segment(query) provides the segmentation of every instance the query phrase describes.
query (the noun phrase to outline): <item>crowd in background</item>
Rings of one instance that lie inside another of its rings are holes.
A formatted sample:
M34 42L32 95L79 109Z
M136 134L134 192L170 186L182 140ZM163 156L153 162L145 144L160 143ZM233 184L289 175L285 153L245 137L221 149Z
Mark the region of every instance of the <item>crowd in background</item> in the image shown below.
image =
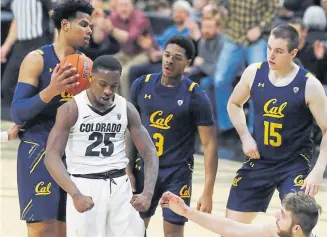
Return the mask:
M80 50L92 59L104 54L114 54L124 67L121 79L120 94L128 99L130 87L133 81L142 75L161 71L161 58L165 44L172 35L179 34L189 36L194 42L198 51L191 65L186 69L185 74L207 91L215 111L217 124L217 133L227 134L233 128L227 113L226 105L232 91L240 76L247 65L265 60L268 36L272 28L280 24L291 24L298 30L301 39L297 56L294 62L312 72L323 84L327 85L327 42L327 0L249 0L245 1L233 0L212 1L208 0L139 0L135 2L131 0L91 0L95 10L92 17L93 31L90 45L86 48ZM1 60L2 64L2 88L1 92L2 100L9 105L11 101L17 81L20 63L27 53L45 44L53 42L55 36L50 17L52 4L59 0L2 0ZM251 100L246 107L249 128L253 128L253 121ZM14 16L13 21L9 21L10 13Z

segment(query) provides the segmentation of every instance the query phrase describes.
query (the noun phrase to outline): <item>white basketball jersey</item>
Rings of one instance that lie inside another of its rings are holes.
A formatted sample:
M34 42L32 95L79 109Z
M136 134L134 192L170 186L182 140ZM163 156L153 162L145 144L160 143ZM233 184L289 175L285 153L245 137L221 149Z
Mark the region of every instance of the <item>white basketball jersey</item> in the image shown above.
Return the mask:
M78 108L78 118L75 124L70 131L69 137L65 151L66 155L67 169L70 174L87 174L104 172L115 169L125 169L129 161L125 153L125 132L128 123L127 114L127 104L126 99L116 94L115 95L114 102L111 108L102 113L93 108L88 98L86 91L84 91L74 97Z

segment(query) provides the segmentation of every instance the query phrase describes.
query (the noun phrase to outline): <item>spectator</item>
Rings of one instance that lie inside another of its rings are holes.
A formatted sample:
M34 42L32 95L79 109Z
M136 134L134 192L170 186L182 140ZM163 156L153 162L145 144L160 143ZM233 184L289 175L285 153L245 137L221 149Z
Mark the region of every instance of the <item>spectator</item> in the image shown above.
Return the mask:
M318 31L325 31L326 29L327 24L326 13L325 13L323 8L319 6L310 6L305 12L303 18L304 25L305 25L307 29L313 31L313 30Z
M150 21L143 11L136 9L133 5L132 0L118 0L116 6L117 12L112 12L109 18L105 17L99 16L94 20L94 24L93 39L95 43L99 44L104 41L107 37L111 36L119 42L120 46L120 52L115 55L122 65L124 69L121 76L121 84L120 89L121 95L127 98L129 95L129 85L127 75L130 67L136 64L145 63L149 62L148 52L142 48L139 42L142 38L142 34L147 34L151 32Z
M228 14L229 19L225 28L225 40L216 69L215 78L218 126L221 132L232 129L233 127L227 112L227 103L233 89L233 81L238 69L245 61L249 64L266 60L266 53L267 41L264 36L266 32L270 30L272 20L275 18L277 10L277 5L276 1L268 0L250 0L246 1L232 0L228 0L227 5ZM252 112L250 112L249 127L251 132L253 129Z
M155 37L155 43L150 47L149 52L151 63L149 64L142 64L132 67L129 74L129 78L130 84L136 79L143 75L150 73L156 73L161 71L161 59L163 51L165 45L169 38L177 34L188 36L194 41L197 42L201 36L201 32L198 25L190 16L192 9L190 5L187 1L183 0L179 0L173 4L173 18L175 25L172 26L166 29L163 34Z
M10 104L13 96L18 77L19 67L24 57L31 51L51 42L53 38L50 28L50 19L49 14L51 13L52 5L51 0L13 0L11 4L12 11L14 18L12 22L7 36L5 41L1 47L1 62L7 64L2 79L2 96L5 101ZM12 53L7 63L7 56L10 51L12 47ZM23 15L22 12L26 12Z
M317 70L323 70L323 68L319 69L321 66L324 59L325 50L324 49L324 45L321 44L321 42L317 41L314 44L306 41L306 36L307 38L308 31L305 27L302 20L299 18L294 18L288 23L292 26L298 31L300 38L300 42L298 48L299 50L296 57L300 61L301 65L315 75L317 75ZM317 79L321 80L321 77Z
M220 33L222 25L221 24L221 19L220 15L210 15L202 16L201 26L201 30L202 36L198 44L198 56L194 60L193 65L187 68L186 69L186 75L190 77L195 82L199 83L202 78L215 75L214 74L219 55L221 51L223 43L223 37Z

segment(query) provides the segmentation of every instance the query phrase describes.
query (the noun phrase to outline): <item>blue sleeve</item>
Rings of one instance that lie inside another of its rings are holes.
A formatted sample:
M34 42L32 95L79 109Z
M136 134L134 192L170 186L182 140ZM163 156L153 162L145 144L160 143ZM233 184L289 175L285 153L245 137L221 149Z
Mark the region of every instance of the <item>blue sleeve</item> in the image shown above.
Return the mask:
M214 122L212 106L210 101L206 93L199 86L195 86L194 91L191 97L190 106L191 112L196 125L201 126L210 126L215 124Z
M15 123L19 125L23 125L27 121L31 120L43 110L47 105L47 103L43 102L40 97L40 93L37 93L37 88L29 84L21 82L18 82L15 91L12 104L10 110L10 114L11 118Z

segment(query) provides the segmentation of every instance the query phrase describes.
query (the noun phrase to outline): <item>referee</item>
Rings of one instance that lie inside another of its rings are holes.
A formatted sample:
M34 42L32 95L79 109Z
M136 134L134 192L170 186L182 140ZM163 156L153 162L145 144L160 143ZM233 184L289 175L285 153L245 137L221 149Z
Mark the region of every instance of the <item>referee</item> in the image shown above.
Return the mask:
M2 96L6 103L11 103L18 77L19 69L21 63L23 59L29 52L47 44L51 43L53 39L52 34L50 31L50 14L52 7L52 0L12 0L11 7L14 18L12 22L6 39L1 48L1 62L4 63L7 61L7 56L13 45L12 54L7 63L2 79Z

